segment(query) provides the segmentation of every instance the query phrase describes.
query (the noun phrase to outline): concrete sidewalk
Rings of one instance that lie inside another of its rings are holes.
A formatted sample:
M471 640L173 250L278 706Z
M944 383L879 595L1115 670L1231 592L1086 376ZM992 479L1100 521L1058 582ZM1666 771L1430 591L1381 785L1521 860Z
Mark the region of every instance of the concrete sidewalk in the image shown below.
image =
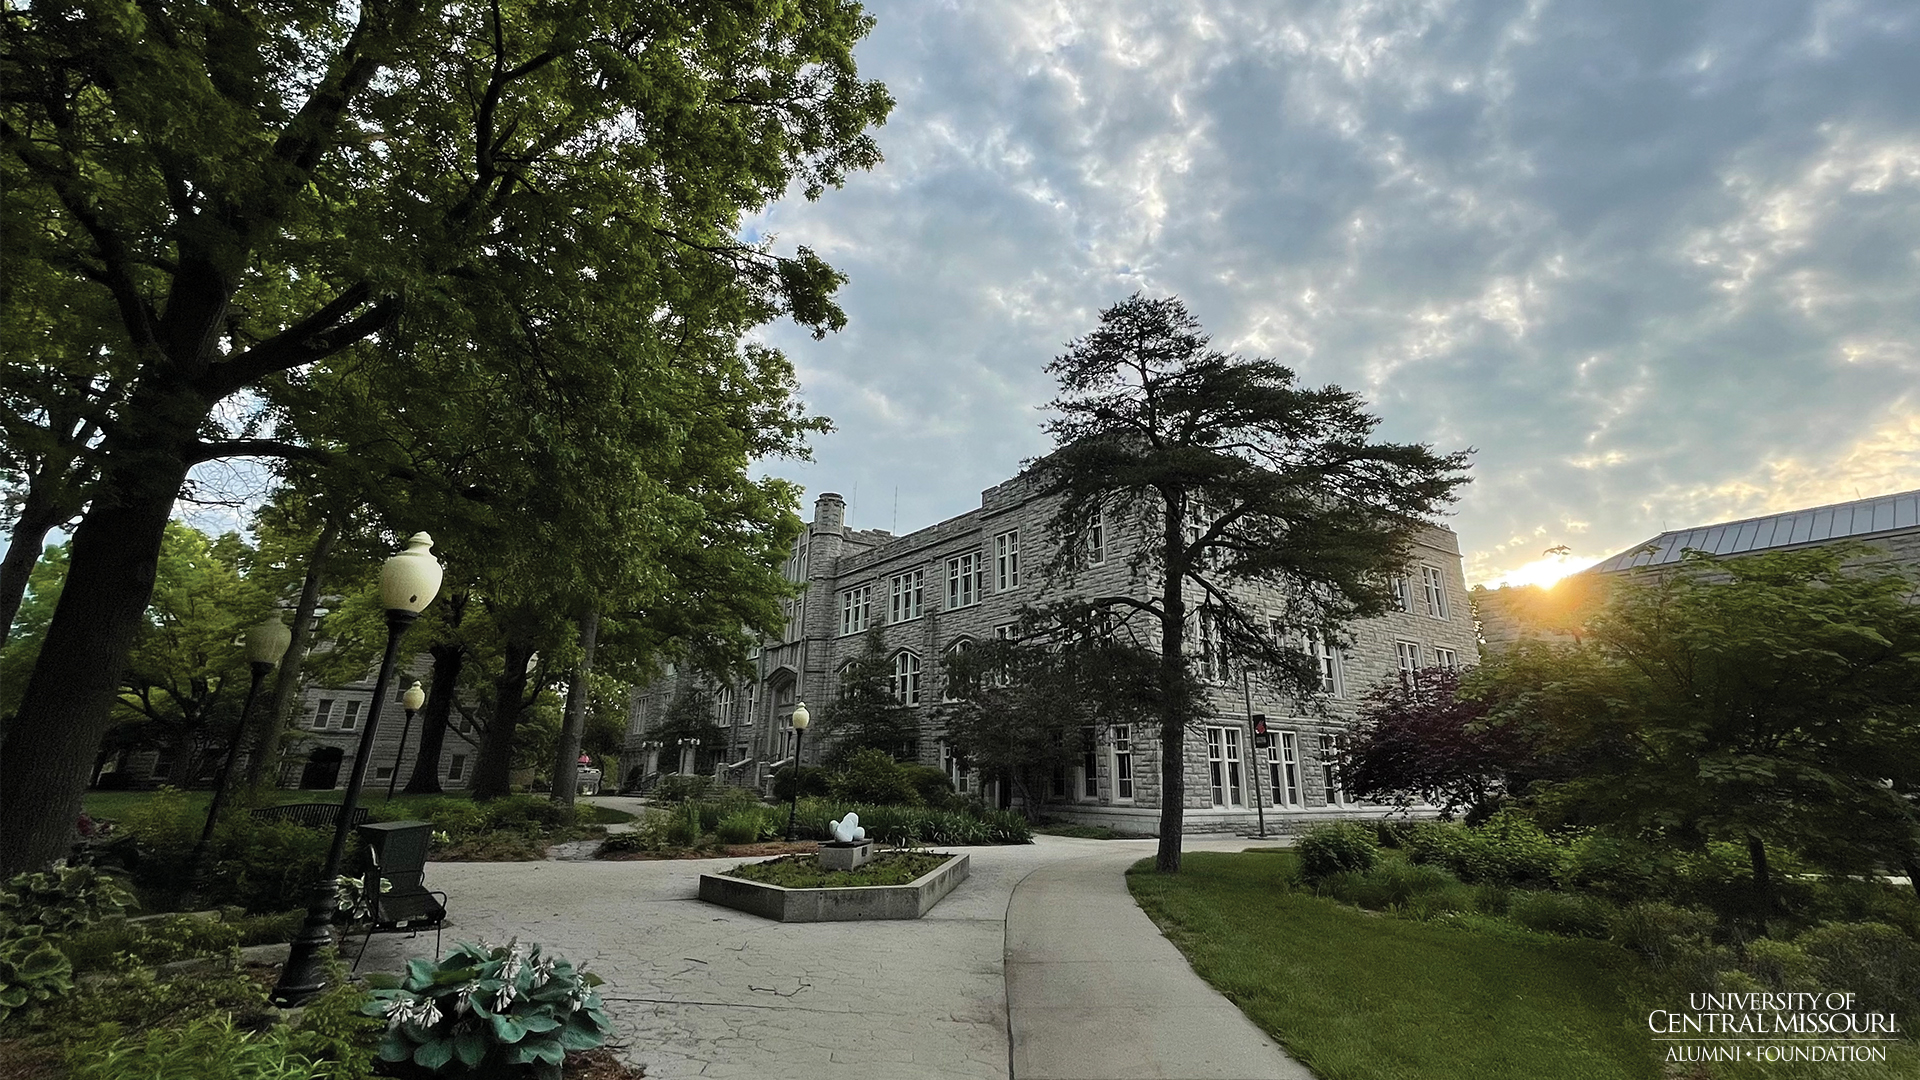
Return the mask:
M695 900L698 875L735 865L739 859L654 861L429 864L427 884L450 894L445 944L466 940L535 942L600 974L624 1057L658 1080L690 1077L789 1080L1063 1080L1067 1078L1308 1077L1232 1006L1200 981L1124 890L1124 869L1153 851L1153 841L1092 841L1040 836L1033 845L969 848L972 876L922 919L902 922L781 924ZM362 970L400 971L407 957L430 955L434 938L376 935ZM1192 841L1188 850L1238 850L1246 841Z
M1312 1080L1313 1073L1292 1059L1245 1015L1202 980L1130 897L1123 874L1129 865L1153 852L1150 842L1133 851L1104 852L1047 864L1028 875L1015 888L1007 914L1005 972L1010 1023L1011 1073L1014 1080L1226 1080ZM1239 850L1245 842L1191 841L1184 849Z

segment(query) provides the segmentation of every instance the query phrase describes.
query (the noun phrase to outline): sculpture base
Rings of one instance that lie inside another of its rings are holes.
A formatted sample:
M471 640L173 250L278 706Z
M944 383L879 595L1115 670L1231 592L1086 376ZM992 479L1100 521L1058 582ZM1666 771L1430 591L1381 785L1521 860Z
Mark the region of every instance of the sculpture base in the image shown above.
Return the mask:
M873 841L866 840L847 843L831 842L822 844L818 856L819 863L822 869L833 871L851 871L864 865L873 858Z

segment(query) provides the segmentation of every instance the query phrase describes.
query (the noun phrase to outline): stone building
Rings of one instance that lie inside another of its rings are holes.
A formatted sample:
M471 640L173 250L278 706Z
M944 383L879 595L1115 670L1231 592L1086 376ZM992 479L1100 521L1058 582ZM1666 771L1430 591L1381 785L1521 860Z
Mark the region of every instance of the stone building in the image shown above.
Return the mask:
M280 762L280 787L323 790L346 787L372 700L377 667L358 681L338 686L304 685L296 705L292 739L283 744ZM403 788L411 777L419 752L422 718L417 715L409 725L400 697L417 679L425 689L430 684L432 657L424 652L397 666L390 680L364 781L366 792L383 792L397 774L397 787ZM464 790L470 781L478 756L479 734L457 709L453 710L437 770L443 790Z
M849 528L840 495L819 495L812 518L790 552L785 575L807 589L789 604L784 632L752 656L753 677L738 683L704 687L729 744L715 771L727 781L765 788L774 768L793 758L792 710L803 699L815 715L836 696L840 669L861 650L869 627L879 625L892 660L892 692L920 716L922 762L945 769L959 790L1005 804L1012 794L987 785L949 752L932 712L941 699L943 661L969 644L1012 634L1021 608L1044 600L1039 570L1051 554L1045 528L1052 506L1014 480L984 491L979 508L907 535ZM1272 746L1256 754L1240 674L1215 666L1204 625L1191 636L1203 671L1215 677L1211 706L1216 718L1189 736L1185 823L1193 832L1251 828L1257 805L1268 810L1268 828L1356 810L1341 793L1327 759L1343 738L1365 690L1414 666L1468 664L1478 657L1456 537L1448 528L1432 527L1419 538L1408 577L1396 583L1400 610L1353 626L1348 648L1310 646L1322 664L1323 692L1312 702L1291 702L1251 679L1251 712L1267 716ZM1054 778L1041 813L1143 834L1158 828L1158 734L1115 724L1095 731L1080 766ZM677 687L693 676L682 672L635 693L624 757L628 786L660 772L691 769L682 749L653 738ZM1095 541L1099 556L1075 584L1075 591L1140 590L1125 564L1132 538L1113 531ZM817 741L808 738L802 756L815 763Z

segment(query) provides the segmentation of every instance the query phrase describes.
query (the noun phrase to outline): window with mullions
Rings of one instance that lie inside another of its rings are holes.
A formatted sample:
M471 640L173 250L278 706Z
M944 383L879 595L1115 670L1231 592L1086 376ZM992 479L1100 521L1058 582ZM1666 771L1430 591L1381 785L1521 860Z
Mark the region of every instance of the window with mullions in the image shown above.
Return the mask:
M1413 611L1411 584L1407 577L1398 575L1391 577L1390 582L1394 606L1397 610L1409 613Z
M1340 653L1324 636L1317 633L1308 633L1304 640L1305 650L1312 659L1317 679L1318 692L1333 697L1342 696Z
M1085 541L1085 550L1086 564L1090 566L1103 564L1106 558L1107 531L1104 516L1104 509L1100 509L1095 515L1088 529Z
M1458 662L1455 650L1441 647L1434 647L1435 665L1450 670L1457 670Z
M956 702L966 688L962 683L961 677L955 669L954 662L967 653L972 647L971 641L967 639L960 639L948 646L944 653L942 677L942 702Z
M1302 806L1297 736L1294 731L1277 732L1267 751L1271 788L1276 806L1298 808Z
M1210 681L1223 682L1231 680L1227 649L1218 614L1211 609L1203 608L1198 613L1200 668L1202 677Z
M1421 568L1428 616L1438 619L1447 619L1449 615L1443 576L1438 568L1426 566Z
M1207 727L1206 732L1212 805L1217 807L1244 806L1241 749L1241 730L1237 727Z
M1339 768L1340 755L1347 749L1348 737L1344 735L1321 735L1318 739L1321 766L1326 793L1326 802L1329 807L1344 807L1352 804L1344 788Z
M346 703L346 709L341 724L341 730L348 731L356 730L363 703L358 701L351 701Z
M842 617L840 634L844 636L863 632L870 626L872 586L865 585L845 591L842 595Z
M903 651L894 657L890 679L890 691L895 701L904 705L917 705L921 703L921 658L911 651Z
M984 584L984 568L981 553L975 551L947 560L948 591L946 607L950 610L979 604Z
M1420 647L1416 642L1395 641L1398 673L1404 685L1411 685L1415 673L1420 665Z
M1019 554L1019 530L1012 530L997 535L994 540L995 576L995 592L1005 592L1019 587L1020 581Z
M1094 726L1086 726L1081 729L1082 751L1082 759L1079 770L1080 776L1080 788L1079 797L1084 801L1093 801L1098 799L1097 752L1097 732Z
M900 623L920 618L923 613L924 589L924 570L914 570L904 574L893 576L890 583L889 598L889 623Z
M1110 752L1112 763L1113 801L1132 801L1134 795L1133 758L1130 727L1126 725L1116 725L1110 731Z

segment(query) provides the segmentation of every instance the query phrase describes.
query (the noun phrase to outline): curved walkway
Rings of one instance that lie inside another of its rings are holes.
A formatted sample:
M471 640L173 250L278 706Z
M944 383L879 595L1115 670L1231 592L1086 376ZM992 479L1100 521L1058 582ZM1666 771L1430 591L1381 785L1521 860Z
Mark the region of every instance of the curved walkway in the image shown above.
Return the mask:
M862 1080L1065 1080L1069 1078L1309 1077L1233 1007L1197 978L1125 892L1124 869L1152 852L1152 841L1086 841L1042 836L1030 847L970 847L971 877L920 921L783 925L694 900L698 876L739 860L429 864L426 881L451 895L446 941L536 942L599 973L625 1056L657 1080L688 1077ZM364 968L399 970L407 957L429 955L434 938L377 935ZM1239 849L1245 841L1197 841L1189 849Z

